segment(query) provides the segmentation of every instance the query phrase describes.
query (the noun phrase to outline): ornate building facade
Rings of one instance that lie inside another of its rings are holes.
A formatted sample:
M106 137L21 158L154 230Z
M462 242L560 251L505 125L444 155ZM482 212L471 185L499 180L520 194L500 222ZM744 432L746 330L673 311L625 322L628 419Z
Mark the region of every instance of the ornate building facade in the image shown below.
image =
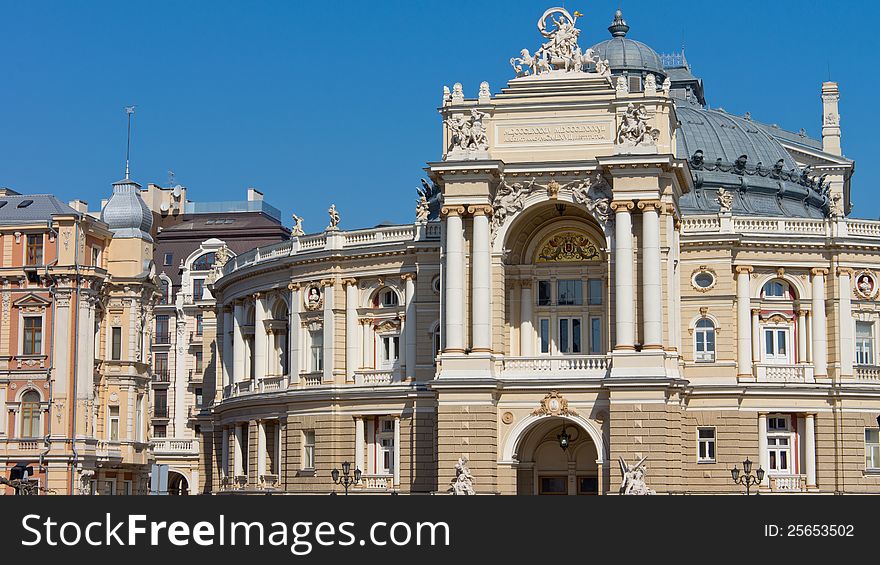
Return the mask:
M849 218L853 162L842 155L837 84L822 84L822 139L707 108L702 81L693 75L683 55L663 57L628 35L629 29L619 10L609 28L612 37L585 50L580 47L577 16L557 7L544 13L537 25L545 43L532 55L527 48L510 61L516 76L497 94L484 82L476 98L466 98L461 84L443 90L443 156L429 165L414 224L341 232L334 206L328 229L231 258L211 289L217 303L218 378L210 420L201 424L205 492L328 492L334 488L329 471L347 460L364 474L355 492L445 493L464 475L478 494L617 494L623 461L645 461L647 482L655 492L737 492L729 470L748 457L766 472L760 489L776 493L876 492L880 487L878 321L880 222Z

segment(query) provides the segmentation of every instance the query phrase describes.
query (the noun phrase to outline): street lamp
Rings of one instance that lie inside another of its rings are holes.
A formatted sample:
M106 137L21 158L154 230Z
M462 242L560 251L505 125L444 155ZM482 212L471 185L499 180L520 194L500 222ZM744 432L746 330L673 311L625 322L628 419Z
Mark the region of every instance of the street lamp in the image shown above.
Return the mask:
M351 463L347 461L342 462L342 469L341 478L339 469L335 468L331 470L331 478L335 484L340 484L344 487L346 496L348 493L349 487L360 482L362 473L360 469L356 468L355 469L352 476L351 469Z
M760 484L763 480L765 472L760 466L756 471L755 475L751 475L752 467L752 462L747 458L742 462L743 468L743 474L741 474L739 469L735 466L731 471L732 478L734 483L744 485L746 488L746 495L750 495L750 486Z
M563 429L561 433L557 435L558 440L560 446L563 451L566 451L569 446L571 437L566 431L565 425L563 425Z

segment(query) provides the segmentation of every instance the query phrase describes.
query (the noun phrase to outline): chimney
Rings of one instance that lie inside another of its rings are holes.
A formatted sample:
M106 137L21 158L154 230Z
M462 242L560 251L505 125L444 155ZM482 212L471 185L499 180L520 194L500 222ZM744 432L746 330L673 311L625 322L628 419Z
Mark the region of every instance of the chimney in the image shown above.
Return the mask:
M822 89L823 115L822 122L822 139L823 151L836 155L842 155L841 145L840 140L841 136L840 123L840 117L838 109L838 104L840 96L838 84L835 82L823 82Z
M250 203L250 201L263 201L263 193L255 188L248 188L247 195L247 199Z
M69 206L78 212L82 214L88 214L88 202L78 199L72 201L68 202Z

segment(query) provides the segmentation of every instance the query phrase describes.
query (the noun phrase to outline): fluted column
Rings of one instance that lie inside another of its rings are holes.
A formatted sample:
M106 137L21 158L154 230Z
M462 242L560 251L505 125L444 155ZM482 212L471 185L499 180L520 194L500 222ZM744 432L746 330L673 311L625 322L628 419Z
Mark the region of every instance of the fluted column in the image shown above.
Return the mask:
M245 379L246 372L245 367L246 360L245 357L245 341L243 332L244 318L244 306L241 300L234 301L233 356L233 382L239 382Z
M402 277L405 284L405 300L404 305L405 309L404 330L404 352L405 374L400 375L405 378L416 378L416 324L415 291L415 273L405 273Z
M630 201L617 201L610 204L615 213L615 316L616 350L634 350L634 330L635 308L633 294L633 243L631 211L635 205Z
M442 211L446 217L445 281L445 353L464 352L463 338L464 306L463 236L462 215L465 210L463 206L445 206Z
M662 349L662 304L660 235L659 210L661 203L657 201L639 201L638 206L642 211L642 274L641 283L643 295L644 329L643 336L643 349Z
M854 372L854 350L855 346L854 323L852 314L851 285L853 270L849 268L840 267L837 269L839 294L840 298L838 308L838 321L840 340L840 376L852 376Z
M816 486L816 448L815 425L815 414L810 413L805 416L806 429L805 436L805 461L807 486L812 487Z
M346 340L346 379L353 382L358 364L358 317L357 313L358 299L358 294L357 281L352 278L342 280L345 287L346 305L346 326L345 330Z
M326 279L321 281L323 289L324 306L323 313L323 371L322 380L325 382L332 382L334 378L333 373L335 361L335 323L334 308L335 306L334 279Z
M752 334L750 300L750 273L754 270L749 266L737 266L737 347L738 377L752 377Z
M303 363L302 339L301 335L302 331L300 315L302 304L301 286L296 283L292 283L287 286L291 293L290 298L289 343L289 376L291 384L299 382L299 376L302 371Z
M825 296L825 276L829 270L822 268L815 268L811 270L812 276L812 342L814 373L816 377L827 376L827 348L826 325Z
M265 324L268 317L268 298L263 294L257 294L255 297L255 309L254 346L254 379L260 380L266 377L268 365L267 359L269 344L269 340Z
M471 206L467 209L473 216L472 269L471 273L472 293L472 345L473 351L488 352L492 350L491 343L491 262L489 242L490 238L489 216L492 212L491 206L483 205L479 206Z
M535 337L532 319L533 315L532 288L532 284L531 280L520 281L521 287L520 343L520 356L532 356Z

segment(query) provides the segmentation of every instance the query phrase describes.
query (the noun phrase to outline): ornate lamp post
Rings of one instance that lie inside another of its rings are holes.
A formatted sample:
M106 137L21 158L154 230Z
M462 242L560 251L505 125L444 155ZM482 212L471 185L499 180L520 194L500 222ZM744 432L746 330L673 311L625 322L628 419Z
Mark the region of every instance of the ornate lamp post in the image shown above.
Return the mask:
M350 462L344 461L342 464L342 470L341 477L339 469L335 468L331 471L331 478L335 484L340 484L344 487L346 496L348 493L349 487L360 482L362 473L360 469L356 468L352 475ZM332 494L336 494L334 491Z
M565 452L569 446L571 437L566 431L565 425L563 425L563 429L561 433L557 435L560 447Z
M760 466L756 471L755 475L751 475L752 463L747 457L742 463L743 467L743 474L741 474L739 469L735 466L731 471L732 478L734 483L746 486L746 495L750 495L750 486L760 484L763 480L765 472Z

